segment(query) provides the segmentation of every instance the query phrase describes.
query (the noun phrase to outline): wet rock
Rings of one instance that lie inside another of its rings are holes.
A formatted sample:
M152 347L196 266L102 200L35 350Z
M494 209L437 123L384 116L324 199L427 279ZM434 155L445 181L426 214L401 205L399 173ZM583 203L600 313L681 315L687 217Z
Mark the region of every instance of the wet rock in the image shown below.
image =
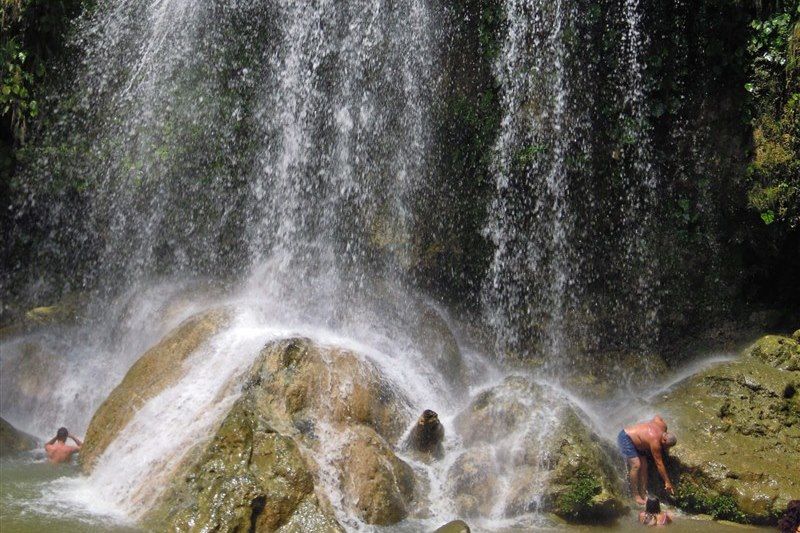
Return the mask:
M471 530L467 523L461 520L454 520L436 529L433 533L470 533Z
M467 369L455 336L446 321L437 310L429 306L424 306L416 327L418 338L418 345L428 356L432 364L441 374L451 388L462 396L466 393L468 385Z
M346 513L373 524L388 525L403 519L414 506L414 472L395 455L390 444L400 437L409 420L408 402L381 377L374 365L345 350L319 346L304 338L269 343L262 351L243 380L229 386L240 386L243 391L210 444L200 444L171 475L172 483L146 518L146 524L156 530L291 531L316 532L341 531L329 503L319 490L320 478L337 483ZM313 457L325 457L324 464L318 464Z
M368 524L389 525L399 522L409 514L409 508L414 496L414 475L411 467L397 457L383 439L371 428L361 426L350 429L349 440L343 451L343 458L340 464L342 486L344 490L344 500L348 508L354 510L357 516Z
M274 343L263 350L261 362L252 371L245 386L262 390L259 395L263 410L270 412L277 424L288 432L298 433L313 446L316 440L313 426L319 421L328 421L339 426L362 425L369 426L388 442L397 442L410 421L409 402L383 378L374 365L345 350L333 347L323 349L306 339L291 339Z
M597 522L610 521L622 515L625 511L619 472L615 466L616 458L603 444L599 437L591 432L573 409L568 407L562 413L558 428L552 434L552 438L547 444L544 464L546 468L551 468L542 498L542 508L551 512L569 521L586 522Z
M800 478L797 474L797 458L800 454L800 372L797 368L797 342L787 337L767 336L754 343L739 360L717 366L696 375L659 400L656 406L678 437L678 445L671 450L668 465L676 485L678 505L687 511L709 514L717 518L745 522L773 524L785 509L789 500L800 498Z
M480 394L456 420L456 426L470 451L457 460L450 474L454 496L461 504L459 511L466 516L485 515L497 505L494 479L502 476L507 480L508 488L504 503L506 516L513 517L533 511L552 512L570 521L611 520L624 512L621 494L620 473L616 470L613 456L608 453L601 439L592 433L567 401L554 391L523 377L515 376Z
M139 408L150 399L178 380L185 372L184 362L202 346L228 322L230 314L224 310L213 310L195 316L187 320L148 351L131 367L122 381L111 393L95 413L90 423L80 457L82 466L85 471L90 471L97 459L128 423Z
M11 424L4 419L0 417L0 456L5 456L33 449L38 446L38 440L34 437L14 428Z
M406 447L416 452L421 455L423 460L430 458L437 459L441 459L444 455L444 449L443 445L444 435L444 428L438 418L438 414L431 410L425 410L412 429L405 443Z
M492 452L487 448L479 448L466 451L456 460L447 473L449 489L455 502L458 513L467 517L489 516L495 503L495 496L498 491L498 481Z
M494 442L524 428L524 425L530 418L535 407L543 404L544 397L542 387L523 377L513 376L508 378L500 385L480 393L456 419L456 425L465 444L469 446L479 442Z
M64 325L72 325L84 317L87 300L87 295L82 293L74 293L64 297L58 302L29 309L23 312L14 313L10 322L0 324L0 340L5 340L13 336L30 332L43 326Z
M242 531L263 532L280 531L341 532L341 528L329 512L321 504L314 492L314 481L310 467L294 440L277 432L259 412L253 395L247 394L239 399L228 414L211 442L200 452L195 452L199 457L190 468L186 468L176 476L171 486L143 522L157 530L184 531Z
M793 338L775 335L768 335L761 338L744 351L746 355L756 358L769 365L779 369L790 371L800 371L800 339ZM794 334L800 337L800 330Z

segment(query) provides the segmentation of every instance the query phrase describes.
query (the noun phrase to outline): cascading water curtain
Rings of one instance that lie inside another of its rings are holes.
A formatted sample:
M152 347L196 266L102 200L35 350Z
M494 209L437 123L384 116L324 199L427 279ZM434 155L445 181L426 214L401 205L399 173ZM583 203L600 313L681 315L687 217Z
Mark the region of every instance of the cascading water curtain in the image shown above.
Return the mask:
M510 0L504 3L506 24L502 50L494 70L502 95L502 128L495 149L495 193L487 233L496 248L484 289L484 307L497 334L499 350L515 356L541 358L553 369L571 366L594 349L641 348L652 334L657 308L657 268L653 254L652 230L658 219L656 207L658 180L650 146L644 55L646 45L641 8L636 0L609 2L607 6L587 6L572 0L554 2Z
M575 229L570 206L570 175L575 169L567 157L581 141L578 133L584 126L585 116L575 108L574 92L579 89L580 79L574 76L570 64L572 60L568 36L574 29L575 6L569 1L554 2L528 0L505 2L506 33L502 51L495 67L495 74L501 85L503 116L500 135L495 148L496 195L492 205L488 234L496 246L485 293L485 301L490 321L499 334L501 346L524 355L532 340L537 341L548 354L554 356L564 351L566 314L574 301L573 282L578 257L573 242Z
M425 181L431 149L430 118L439 76L437 61L441 26L427 1L292 2L288 3L173 0L118 1L102 3L82 22L77 43L85 55L71 94L62 97L61 127L54 127L31 174L30 206L43 205L52 197L50 177L56 172L66 183L79 182L90 192L85 206L65 197L61 204L51 201L53 226L43 231L54 238L46 253L59 255L58 265L75 255L88 281L111 293L158 276L204 276L236 280L256 270L283 281L283 288L321 278L320 291L333 280L348 278L343 287L349 291L371 277L402 277L410 252L413 197Z

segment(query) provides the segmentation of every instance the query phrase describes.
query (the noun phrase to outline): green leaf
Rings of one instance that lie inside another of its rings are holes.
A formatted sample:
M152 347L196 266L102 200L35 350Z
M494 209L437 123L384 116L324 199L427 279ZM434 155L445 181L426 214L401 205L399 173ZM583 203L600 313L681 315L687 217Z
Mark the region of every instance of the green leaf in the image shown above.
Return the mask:
M775 218L774 212L771 210L767 210L760 215L763 222L767 225L769 225L773 223Z

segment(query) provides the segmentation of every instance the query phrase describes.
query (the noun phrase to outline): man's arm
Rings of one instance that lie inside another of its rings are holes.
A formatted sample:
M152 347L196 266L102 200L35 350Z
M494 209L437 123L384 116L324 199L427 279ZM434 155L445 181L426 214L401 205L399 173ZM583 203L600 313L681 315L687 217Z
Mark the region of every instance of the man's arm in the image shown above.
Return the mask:
M81 448L83 443L82 442L81 440L71 434L69 434L69 438L70 438L76 443L78 448L80 449Z
M651 453L659 473L664 482L665 489L669 494L674 495L674 488L669 478L663 459L661 445L660 444L651 444Z
M46 448L53 445L56 441L57 440L57 436L55 437L54 437L49 441L46 443L45 444L45 448Z

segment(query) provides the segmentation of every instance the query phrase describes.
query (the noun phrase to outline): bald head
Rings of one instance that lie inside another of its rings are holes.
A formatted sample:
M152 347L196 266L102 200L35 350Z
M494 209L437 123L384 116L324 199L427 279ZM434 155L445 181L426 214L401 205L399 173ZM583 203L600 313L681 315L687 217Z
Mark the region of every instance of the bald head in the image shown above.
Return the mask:
M670 448L674 446L677 442L677 438L674 434L669 432L665 432L662 436L662 445L666 447L666 448Z

